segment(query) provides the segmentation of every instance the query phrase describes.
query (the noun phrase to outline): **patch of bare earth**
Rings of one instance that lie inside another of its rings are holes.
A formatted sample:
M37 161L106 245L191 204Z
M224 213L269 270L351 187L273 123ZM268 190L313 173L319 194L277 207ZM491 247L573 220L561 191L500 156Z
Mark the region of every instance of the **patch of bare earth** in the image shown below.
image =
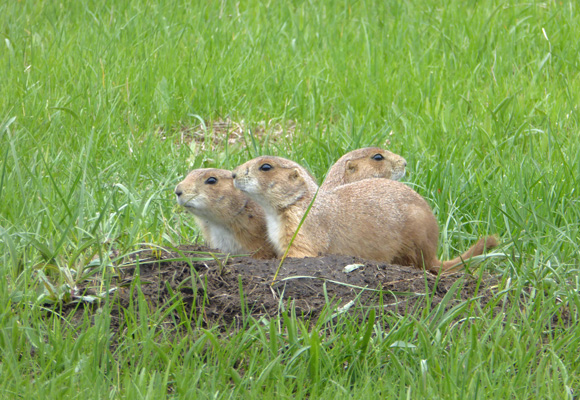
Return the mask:
M160 259L155 259L152 254L141 253L139 267L124 268L122 276L112 283L117 289L112 296L113 304L111 329L117 332L125 326L123 319L131 305L136 309L138 292L142 293L151 311L166 309L175 303L176 298L181 299L187 315L194 315L190 322L193 326L201 317L203 326L214 326L218 324L225 328L240 326L244 317L249 315L255 318L279 316L283 309L294 309L297 315L313 321L317 320L325 308L332 305L332 312L359 313L368 307L376 307L378 313L390 312L402 315L426 307L437 307L456 282L458 286L452 300L445 304L446 310L464 300L475 298L484 305L492 296L491 288L496 282L495 278L486 276L483 280L461 273L438 277L415 268L399 266L363 260L348 256L333 256L299 259L288 258L281 268L275 284L271 285L279 260L259 260L248 257L237 257L224 260L199 261L199 254L190 251L209 251L204 247L188 246L163 255ZM163 327L174 328L182 323L180 313L174 311L167 314L166 321L162 322ZM350 272L345 272L344 267L355 264L363 265ZM92 289L86 287L86 294L95 294ZM76 313L83 313L82 307L76 309Z
M267 121L261 121L251 124L244 120L235 121L230 118L199 122L198 124L188 125L183 124L176 128L168 130L164 128L160 128L157 133L165 139L169 136L173 136L178 145L190 145L195 144L198 148L200 152L216 151L223 148L226 144L230 146L242 145L247 145L247 142L253 140L261 142L267 139L271 142L275 143L282 139L291 139L298 128L296 122L292 120L288 120L281 123L273 120Z

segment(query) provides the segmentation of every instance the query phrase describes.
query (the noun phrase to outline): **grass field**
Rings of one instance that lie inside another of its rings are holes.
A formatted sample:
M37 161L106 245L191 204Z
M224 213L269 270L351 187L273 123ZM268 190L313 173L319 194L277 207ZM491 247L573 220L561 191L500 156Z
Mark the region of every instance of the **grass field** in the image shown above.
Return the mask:
M577 398L580 392L579 263L580 224L580 121L580 7L576 1L355 1L235 2L113 1L36 2L0 1L0 391L3 398L378 398ZM172 189L188 170L203 166L229 168L260 154L277 154L304 164L322 181L327 168L345 151L369 145L385 146L407 158L409 175L404 180L429 201L440 223L440 258L449 258L484 234L499 232L505 256L486 261L485 269L501 276L495 300L484 307L473 300L447 314L418 310L407 315L376 315L369 310L364 325L345 317L329 325L315 325L291 315L268 321L247 320L243 330L198 329L182 335L155 330L156 315L142 305L129 310L152 322L149 326L128 323L125 336L114 351L109 348L110 303L76 327L65 318L47 317L74 296L74 287L90 278L107 288L117 260L143 246L171 247L192 242L198 234L192 220L177 209ZM239 129L227 139L214 121L229 121Z

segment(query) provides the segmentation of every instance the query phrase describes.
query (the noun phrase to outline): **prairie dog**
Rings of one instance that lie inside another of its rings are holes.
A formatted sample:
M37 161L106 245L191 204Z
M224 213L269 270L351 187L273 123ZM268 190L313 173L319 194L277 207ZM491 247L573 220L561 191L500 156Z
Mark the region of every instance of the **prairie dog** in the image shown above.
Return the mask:
M497 245L497 239L492 236L481 239L465 253L453 260L442 262L437 259L438 224L428 204L418 193L400 182L378 178L372 178L346 184L329 191L319 191L315 201L288 254L291 257L308 257L326 253L359 256L368 259L418 267L434 272L449 269L469 258ZM269 236L278 256L283 255L301 219L316 193L316 185L306 171L298 164L282 158L265 156L253 159L233 170L234 186L240 189L262 206L265 212Z
M322 190L330 190L342 185L357 181L364 179L375 178L384 178L394 180L399 180L405 175L406 161L402 156L377 147L368 147L355 150L345 154L330 168L323 183L320 188Z
M193 214L197 223L201 227L203 236L210 247L216 248L223 252L236 254L251 253L257 258L276 258L276 253L267 238L265 216L263 210L247 196L233 186L232 175L231 171L219 169L196 169L189 173L185 179L176 186L175 191L177 203Z

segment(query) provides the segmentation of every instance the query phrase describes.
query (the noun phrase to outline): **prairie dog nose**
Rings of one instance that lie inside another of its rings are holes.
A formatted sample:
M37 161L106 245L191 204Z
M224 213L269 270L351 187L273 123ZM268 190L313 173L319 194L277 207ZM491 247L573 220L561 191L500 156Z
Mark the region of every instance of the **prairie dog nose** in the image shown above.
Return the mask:
M175 189L175 193L178 197L183 194L183 190L181 189L179 185L177 185L177 187Z
M235 179L237 175L235 172L232 172L232 178Z

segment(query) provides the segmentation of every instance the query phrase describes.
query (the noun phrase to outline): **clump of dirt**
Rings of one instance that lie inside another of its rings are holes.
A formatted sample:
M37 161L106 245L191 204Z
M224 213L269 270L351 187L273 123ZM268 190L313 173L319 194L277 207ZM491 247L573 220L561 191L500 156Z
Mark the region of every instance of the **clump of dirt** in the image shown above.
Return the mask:
M137 293L141 292L147 301L150 310L164 309L176 295L183 300L187 313L203 317L203 326L213 326L219 324L225 327L238 326L248 314L255 318L276 316L283 310L293 308L297 315L315 321L324 309L332 303L334 312L352 312L368 306L380 306L380 312L405 313L427 304L431 307L437 306L455 283L459 286L451 301L444 305L449 308L461 301L478 296L484 304L492 295L489 288L497 280L487 275L482 281L463 273L437 276L415 268L392 265L364 260L348 256L332 256L298 259L286 259L273 285L271 284L280 260L259 260L248 257L213 259L206 248L196 246L177 249L157 259L153 253L141 253L139 265L125 268L117 284L114 301L112 330L117 330L123 326L124 310L136 303ZM167 321L180 322L178 315L172 314ZM345 272L346 266L351 266L352 272ZM91 289L87 288L86 292L91 295Z

